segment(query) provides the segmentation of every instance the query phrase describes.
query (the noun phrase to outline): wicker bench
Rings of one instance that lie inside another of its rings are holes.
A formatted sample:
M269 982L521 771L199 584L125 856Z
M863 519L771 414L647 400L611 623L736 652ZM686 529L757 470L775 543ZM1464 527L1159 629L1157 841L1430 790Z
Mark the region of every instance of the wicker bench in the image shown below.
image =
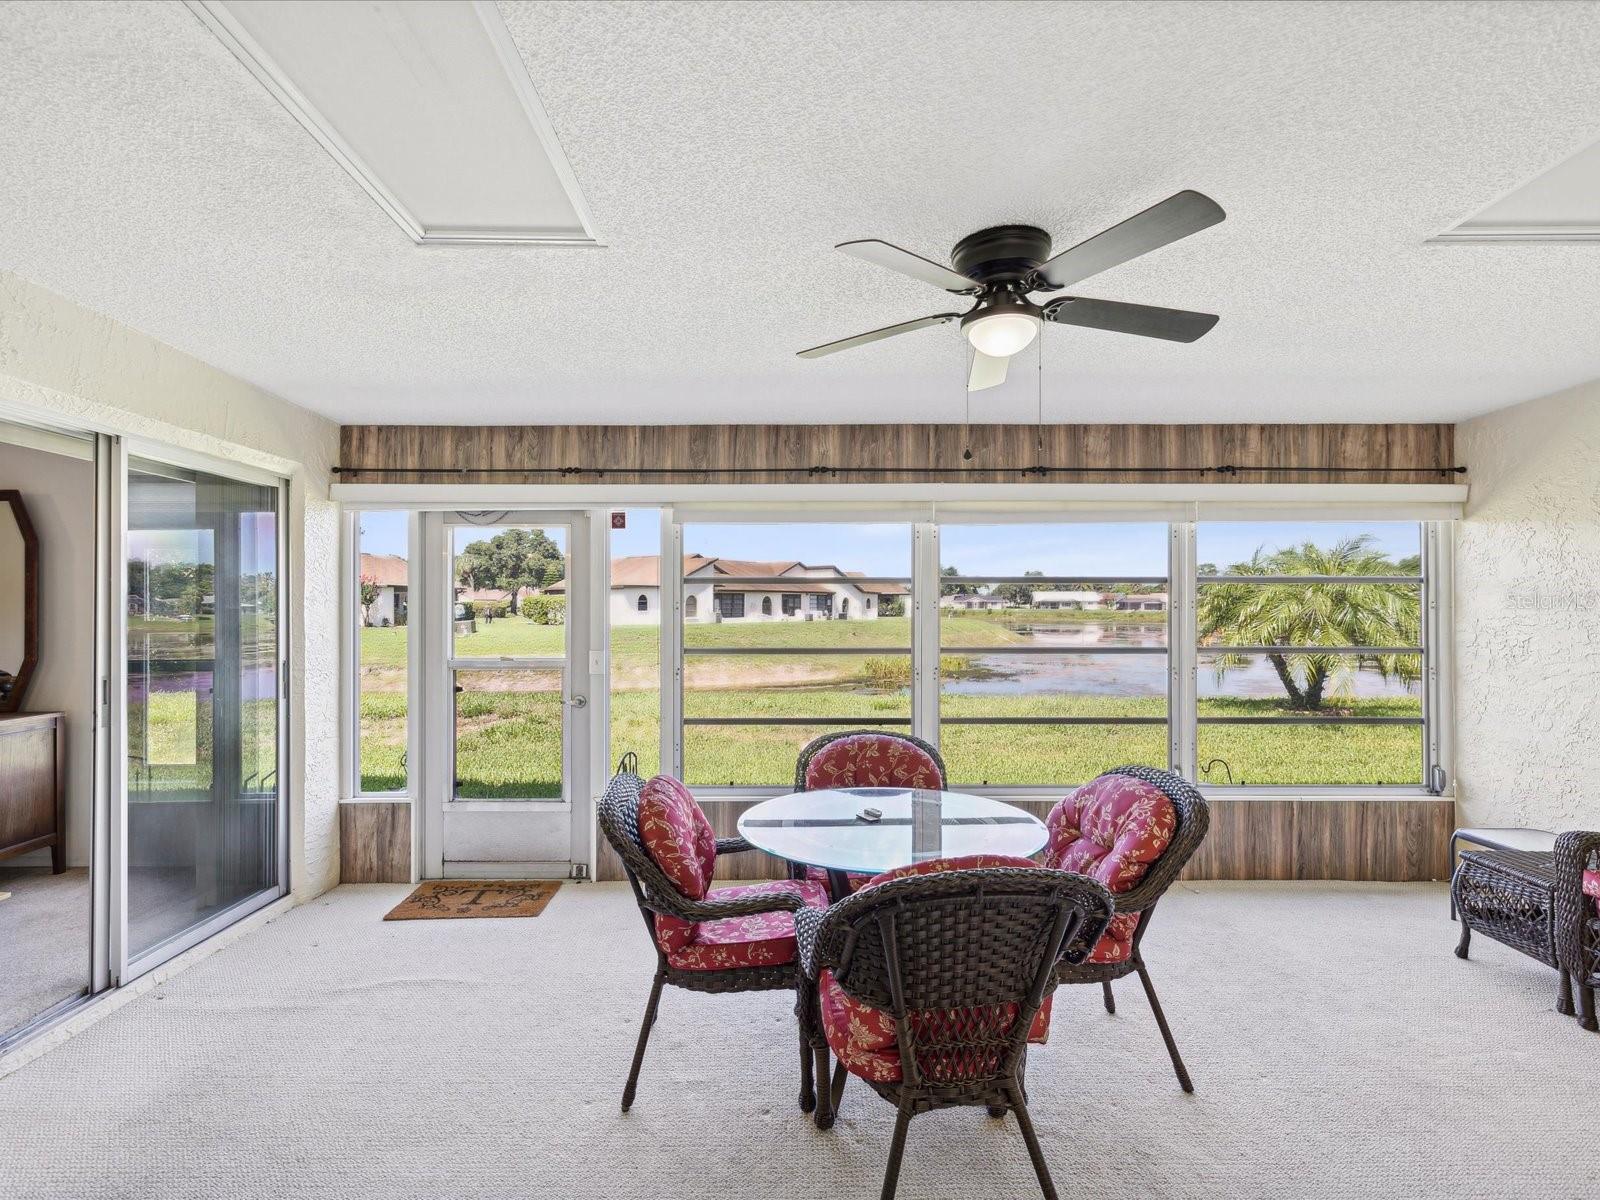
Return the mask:
M1566 1015L1574 1012L1570 977L1558 959L1556 943L1557 908L1555 899L1557 883L1555 856L1551 851L1490 850L1463 852L1452 878L1451 893L1462 927L1455 955L1466 960L1473 932L1485 935L1559 971L1557 1010Z

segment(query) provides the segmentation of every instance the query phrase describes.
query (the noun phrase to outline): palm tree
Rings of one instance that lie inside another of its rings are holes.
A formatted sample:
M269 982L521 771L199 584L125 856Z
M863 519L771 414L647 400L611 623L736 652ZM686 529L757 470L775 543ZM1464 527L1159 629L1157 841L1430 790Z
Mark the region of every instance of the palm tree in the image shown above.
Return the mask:
M1420 588L1411 584L1297 582L1266 584L1213 584L1200 587L1196 616L1201 650L1210 645L1339 646L1416 646L1419 640ZM1420 678L1420 656L1413 654L1356 655L1278 652L1267 655L1294 709L1317 710L1330 694L1348 694L1356 669L1367 664L1380 672L1385 680L1398 679L1410 686ZM1310 576L1373 576L1418 574L1419 560L1413 556L1396 562L1372 547L1372 535L1360 535L1324 548L1309 542L1268 553L1259 547L1250 561L1228 567L1227 575ZM1248 666L1255 656L1220 653L1213 662L1219 682L1229 670Z

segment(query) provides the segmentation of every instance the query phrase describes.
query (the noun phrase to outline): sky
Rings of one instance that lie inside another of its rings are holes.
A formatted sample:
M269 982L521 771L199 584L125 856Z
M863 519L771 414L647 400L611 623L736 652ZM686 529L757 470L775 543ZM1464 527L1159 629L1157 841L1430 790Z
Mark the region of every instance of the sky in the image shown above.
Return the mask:
M940 533L942 566L955 566L965 575L1020 575L1031 569L1051 575L1165 576L1167 568L1167 526L1159 523L943 526ZM883 576L909 576L912 538L909 525L865 524L789 525L697 524L685 526L685 552L757 560L795 559ZM1419 552L1419 526L1415 523L1290 522L1202 523L1197 534L1197 560L1226 566L1249 559L1259 545L1269 550L1310 540L1323 545L1364 533L1374 534L1376 547L1397 558ZM363 512L360 517L363 553L407 554L406 512ZM625 529L612 531L612 556L659 553L659 515L655 509L628 509Z

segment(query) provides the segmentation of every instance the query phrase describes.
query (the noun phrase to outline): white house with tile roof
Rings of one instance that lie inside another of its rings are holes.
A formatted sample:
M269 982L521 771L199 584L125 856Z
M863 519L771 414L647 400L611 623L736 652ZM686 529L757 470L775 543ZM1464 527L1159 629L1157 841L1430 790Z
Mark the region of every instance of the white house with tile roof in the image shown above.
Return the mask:
M773 561L742 560L691 554L684 557L684 617L687 622L747 621L862 620L877 619L884 600L909 594L904 585L843 581L842 576L861 576L861 572L843 570L832 564L807 564L793 560ZM612 561L610 613L612 624L654 624L660 620L661 593L659 555L626 556ZM549 590L559 595L565 585L557 582Z

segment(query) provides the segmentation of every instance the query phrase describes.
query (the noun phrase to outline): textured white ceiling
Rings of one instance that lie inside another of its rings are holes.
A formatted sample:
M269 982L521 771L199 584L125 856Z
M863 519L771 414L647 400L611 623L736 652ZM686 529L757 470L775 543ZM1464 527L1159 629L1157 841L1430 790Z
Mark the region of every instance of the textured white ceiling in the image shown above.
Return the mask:
M793 357L803 346L947 308L946 294L831 251L837 240L878 236L940 259L962 234L999 221L1042 224L1065 246L1185 186L1213 195L1230 213L1224 224L1081 285L1083 294L1220 312L1223 322L1201 342L1186 346L1069 328L1044 329L1046 417L1114 421L1454 419L1600 376L1600 245L1429 245L1424 241L1600 135L1600 4L501 4L589 204L606 249L416 247L181 4L0 5L0 264L324 414L349 422L700 422L956 420L963 410L963 342L946 326L814 362ZM973 397L974 419L1032 419L1038 376L1025 358L1003 387Z

